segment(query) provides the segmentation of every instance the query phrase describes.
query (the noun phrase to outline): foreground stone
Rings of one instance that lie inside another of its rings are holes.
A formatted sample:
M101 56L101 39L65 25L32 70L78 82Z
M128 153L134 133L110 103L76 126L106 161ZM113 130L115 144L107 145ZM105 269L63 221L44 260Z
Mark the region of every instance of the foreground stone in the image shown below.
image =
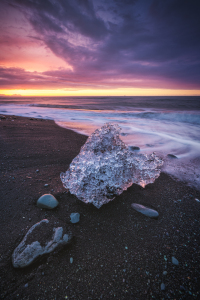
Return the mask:
M179 265L179 261L173 256L172 257L172 263L175 265Z
M57 200L53 195L49 194L45 194L43 195L39 198L37 202L37 206L40 208L52 209L58 206L58 204L59 204Z
M165 289L165 284L163 283L161 283L161 291L164 291Z
M68 244L71 238L71 234L63 234L63 227L58 227L56 228L52 226L46 218L38 223L32 226L27 233L22 241L14 251L12 255L12 263L15 268L23 268L30 265L32 263L39 257L45 254L49 253L53 251L57 248L64 245Z
M117 124L111 124L107 123L102 128L97 130L90 136L82 147L78 156L74 158L68 170L60 175L64 187L74 194L82 201L86 203L91 203L98 208L112 200L133 184L136 183L144 187L146 184L154 182L156 178L160 175L160 169L163 162L154 153L149 156L135 152L131 152L119 137L120 129Z
M70 217L71 219L71 223L78 223L80 219L80 214L78 213L71 213Z
M141 149L137 146L129 146L129 150L134 151L139 151Z
M159 214L157 211L144 206L136 203L132 203L134 204L131 204L132 208L133 208L137 211L143 214L148 217L153 218L158 218Z
M173 154L167 154L167 157L174 159L178 159L176 158L178 157Z

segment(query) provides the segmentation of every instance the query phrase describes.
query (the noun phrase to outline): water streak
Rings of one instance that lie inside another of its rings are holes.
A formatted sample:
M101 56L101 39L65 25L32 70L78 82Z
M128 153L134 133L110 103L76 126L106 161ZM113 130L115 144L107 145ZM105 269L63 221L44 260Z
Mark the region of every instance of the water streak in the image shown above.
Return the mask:
M200 189L200 154L200 97L86 97L68 97L56 98L44 97L42 98L30 98L6 99L0 98L0 114L7 114L38 118L52 119L60 126L68 128L83 134L89 135L105 123L110 122L119 124L122 129L121 138L127 145L139 147L141 153L148 154L155 152L165 160L163 170L192 185ZM174 154L178 159L174 160L170 159L167 154Z

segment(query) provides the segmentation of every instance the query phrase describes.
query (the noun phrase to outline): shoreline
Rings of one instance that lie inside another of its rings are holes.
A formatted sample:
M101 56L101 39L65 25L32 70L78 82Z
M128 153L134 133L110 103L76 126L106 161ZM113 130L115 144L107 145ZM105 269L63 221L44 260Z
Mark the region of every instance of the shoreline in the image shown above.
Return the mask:
M6 119L1 119L0 126L1 205L0 216L1 232L0 237L1 299L66 299L109 299L171 299L198 299L199 295L200 261L199 239L200 203L194 199L200 199L200 191L185 185L183 182L173 180L169 175L162 173L155 183L147 185L144 189L134 184L114 200L98 209L91 205L84 204L74 196L66 192L59 177L60 173L66 171L73 158L78 154L87 137L71 130L60 127L54 121L5 115ZM12 268L11 259L12 253L31 226L45 218L62 222L73 234L75 238L71 244L60 252L48 256L28 267L20 270ZM37 208L36 201L44 193L52 193L60 203L57 209L51 211ZM134 211L130 206L134 202L150 206L159 212L159 220L152 220ZM80 223L71 225L69 215L73 212L79 212L81 216ZM173 255L180 261L178 266L173 265L171 261ZM161 283L165 283L165 290L161 291ZM73 263L70 263L70 257L73 257ZM167 271L167 275L163 275L163 271Z
M199 144L199 126L196 118L195 117L194 127L191 127L193 123L189 124L187 120L193 122L192 115L185 115L184 120L179 120L179 116L176 116L171 112L167 118L169 117L169 122L164 119L161 121L166 112L158 116L158 120L150 115L147 119L145 115L134 120L137 114L133 118L133 122L136 122L134 131L132 128L132 122L128 118L119 112L114 116L107 118L106 113L101 120L100 112L98 114L85 110L83 114L77 111L72 112L71 114L69 110L61 110L53 109L50 104L51 108L38 107L34 112L33 107L27 106L25 110L22 110L21 114L29 118L42 118L42 117L53 120L61 127L71 130L79 134L88 136L103 125L95 121L100 118L101 122L108 123L106 122L118 123L122 130L120 136L120 137L127 146L136 146L140 148L140 153L147 154L151 154L154 152L165 161L162 170L162 171L179 180L187 183L200 191L200 180L199 173L200 167ZM20 111L16 104L15 109L5 109L6 113L14 114ZM169 158L169 154L179 158L176 160ZM119 116L118 122L115 117ZM157 120L159 122L156 126ZM169 127L169 129L164 129Z

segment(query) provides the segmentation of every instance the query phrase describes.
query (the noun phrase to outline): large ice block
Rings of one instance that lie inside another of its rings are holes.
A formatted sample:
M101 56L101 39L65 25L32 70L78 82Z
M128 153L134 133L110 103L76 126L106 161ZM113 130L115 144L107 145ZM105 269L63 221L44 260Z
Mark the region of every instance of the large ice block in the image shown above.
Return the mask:
M161 159L154 154L148 155L141 154L129 151L128 146L119 138L120 128L117 124L106 123L101 129L98 129L90 136L82 147L80 152L73 160L68 170L60 175L62 181L65 188L69 190L71 194L75 195L82 201L86 203L91 203L98 208L112 200L118 195L119 195L134 183L138 184L144 187L146 184L154 182L160 173L160 169L163 163L162 159Z

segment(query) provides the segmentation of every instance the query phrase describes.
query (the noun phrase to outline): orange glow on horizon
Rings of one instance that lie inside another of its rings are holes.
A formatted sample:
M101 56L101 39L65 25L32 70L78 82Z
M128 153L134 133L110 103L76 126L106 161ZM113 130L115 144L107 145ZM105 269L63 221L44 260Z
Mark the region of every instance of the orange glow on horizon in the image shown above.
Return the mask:
M32 97L30 96L36 97L40 97L67 96L200 96L200 90L195 90L173 89L159 89L151 88L153 89L137 88L129 88L107 89L77 89L72 90L72 89L67 90L65 89L51 89L53 90L48 89L44 90L24 89L10 89L0 90L0 96L13 96Z

